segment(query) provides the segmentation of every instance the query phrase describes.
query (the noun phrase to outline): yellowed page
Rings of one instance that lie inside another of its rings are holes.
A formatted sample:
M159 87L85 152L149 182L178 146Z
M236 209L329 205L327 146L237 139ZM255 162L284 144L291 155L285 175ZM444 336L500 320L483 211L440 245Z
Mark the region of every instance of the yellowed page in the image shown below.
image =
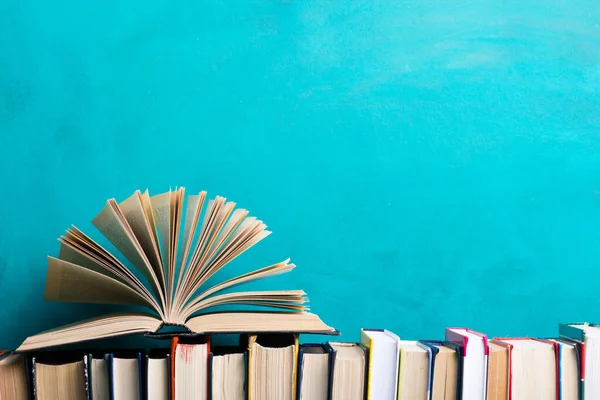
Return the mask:
M140 294L128 286L110 277L75 264L56 258L48 257L48 269L47 273L45 299L49 301L74 302L106 304L130 304L152 307Z
M159 299L162 306L164 309L164 296L157 277L143 250L126 220L115 201L111 199L107 203L101 212L96 216L92 222L97 229L104 234L123 255L137 268L145 275Z
M165 280L168 281L167 273L170 261L170 212L171 208L170 205L171 191L156 195L150 197L156 228L159 234L161 252L163 259L163 267L165 271Z
M198 225L199 218L202 212L206 196L206 192L204 191L197 195L193 195L188 197L186 213L185 212L184 234L183 239L184 249L179 266L179 274L175 291L175 296L176 298L183 280L189 255L194 239L197 225Z
M163 289L165 288L165 281L160 252L158 248L159 244L155 240L155 235L153 235L151 225L144 210L141 194L138 190L131 196L118 205L121 210L139 243L155 272Z
M188 316L189 310L199 302L204 299L223 290L245 283L260 279L274 276L291 271L295 268L295 264L290 264L288 259L285 261L247 273L220 283L204 291L198 296L191 300L184 310L182 314Z
M142 195L141 193L141 198L145 214L150 224L151 230L154 240L158 247L159 253L161 253L160 243L157 232L156 225L152 208L152 205L148 190L146 190ZM161 259L161 266L162 264L162 257Z
M66 261L89 269L125 283L126 281L125 277L116 273L114 269L101 262L91 258L79 251L69 245L68 242L61 242L59 253L59 258Z
M187 321L185 325L192 331L199 334L206 333L217 333L221 332L238 333L281 332L293 332L336 333L335 329L328 326L315 314L304 312L274 312L270 313L260 312L234 312L230 313L219 313L207 314L193 317Z
M118 314L106 315L72 324L47 331L27 338L16 351L26 351L99 339L137 333L141 333L156 332L163 323L160 319L152 315L132 313L130 314Z
M177 255L179 244L180 227L184 196L184 189L180 187L171 197L170 205L171 209L170 214L170 231L171 235L169 245L169 261L167 279L168 284L167 287L167 303L169 311L171 310L171 303L173 298L175 277L177 260Z

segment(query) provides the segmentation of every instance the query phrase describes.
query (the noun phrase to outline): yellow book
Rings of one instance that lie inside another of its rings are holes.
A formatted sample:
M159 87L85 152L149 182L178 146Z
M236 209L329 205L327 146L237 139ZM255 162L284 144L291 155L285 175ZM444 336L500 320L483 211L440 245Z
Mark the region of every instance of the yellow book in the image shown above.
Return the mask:
M361 342L368 350L368 367L367 400L395 400L397 395L399 356L400 347L399 346L400 338L393 333L387 330L373 329L361 329Z

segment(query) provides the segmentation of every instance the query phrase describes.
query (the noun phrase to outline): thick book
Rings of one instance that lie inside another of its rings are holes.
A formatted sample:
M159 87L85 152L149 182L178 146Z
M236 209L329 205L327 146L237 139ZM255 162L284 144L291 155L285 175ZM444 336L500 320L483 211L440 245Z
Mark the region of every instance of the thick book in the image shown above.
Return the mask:
M110 353L105 356L108 362L109 394L111 400L142 400L144 397L144 379L142 359L142 352L123 352L121 353Z
M36 400L86 400L88 397L88 390L89 384L87 370L87 355L81 355L78 353L47 353L34 356L31 359L31 379L32 397Z
M579 344L567 339L550 339L557 343L558 349L559 400L580 400L580 366L579 361L580 357L579 352Z
M396 400L398 391L398 371L400 351L400 338L392 332L382 329L361 329L361 342L368 350L368 369L367 400Z
M0 355L0 399L15 399L32 400L29 384L29 377L27 372L29 369L29 364L28 360L24 355L14 354L10 352L2 352Z
M297 364L299 348L298 335L294 334L261 334L261 335L248 335L248 400L296 400L297 394Z
M106 315L48 331L27 338L17 350L24 351L128 334L157 332L165 325L176 325L198 334L229 332L257 333L271 331L337 334L316 315L308 312L306 293L301 290L224 291L245 283L291 271L296 266L287 260L240 275L206 288L210 279L231 261L270 234L262 221L248 215L248 211L235 208L236 204L219 196L206 202L206 192L190 196L184 206L184 188L152 196L138 191L120 204L111 198L92 223L130 263L122 261L73 225L60 240L59 257L48 257L45 299L51 301L133 305L147 309L148 313L125 313ZM245 308L241 311L210 312L216 307L233 306ZM130 270L129 263L138 271Z
M329 384L329 353L327 348L321 344L304 344L300 346L298 361L298 372L297 395L297 400L328 400Z
M445 340L454 343L460 348L462 361L462 400L478 400L486 398L487 386L488 359L489 349L486 335L466 328L446 328Z
M185 400L192 397L198 400L205 400L209 398L209 355L211 351L211 339L208 335L190 338L182 337L173 337L171 341L171 400Z
M144 370L145 381L144 384L144 400L169 400L171 391L170 388L171 376L170 369L171 371L170 352L163 350L152 350L145 355Z
M209 400L247 400L248 355L248 351L245 347L237 346L222 346L213 348L209 356Z
M509 374L508 395L509 400L522 400L537 399L558 400L557 367L557 344L553 342L528 338L494 338L493 343L506 347L508 351Z
M430 340L423 340L419 342L427 352L428 356L428 378L429 400L454 400L460 397L460 386L459 353L454 345L442 341Z
M360 343L334 342L327 342L326 346L329 353L329 400L362 400L366 398L367 381L368 377L368 351L366 347Z
M432 349L415 341L405 340L401 340L398 345L400 349L398 384L398 400L428 399L431 392L429 369L429 354Z
M110 400L110 393L111 391L109 379L109 361L104 355L100 356L96 356L95 354L89 354L87 357L87 362L88 376L89 380L87 389L88 393L88 400Z
M568 339L577 343L579 347L580 379L580 398L583 400L594 400L600 398L600 326L595 324L585 323L574 323L570 324L559 324L559 337Z
M509 397L508 391L510 366L509 361L508 347L505 343L500 344L496 343L493 339L489 343L488 373L487 394L486 400L507 400Z

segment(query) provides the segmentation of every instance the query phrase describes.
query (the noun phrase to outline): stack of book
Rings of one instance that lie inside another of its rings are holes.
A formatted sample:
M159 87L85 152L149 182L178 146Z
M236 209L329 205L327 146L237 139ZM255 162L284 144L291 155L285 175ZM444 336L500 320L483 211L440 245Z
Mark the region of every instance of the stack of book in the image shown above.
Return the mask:
M48 258L45 298L51 301L120 304L143 308L147 311L106 315L48 331L27 338L15 351L0 355L0 399L77 400L193 399L308 400L334 399L407 400L563 399L600 400L600 341L600 327L587 324L561 324L557 339L492 339L469 329L448 328L443 340L406 341L386 330L362 329L360 343L329 341L323 344L299 344L300 333L335 335L339 333L308 310L306 294L300 290L232 291L240 285L288 272L296 267L287 260L219 282L216 274L238 256L269 235L266 225L221 196L207 202L205 191L188 198L184 204L184 188L153 196L138 191L120 204L111 198L92 223L125 259L116 256L73 225L60 240L59 256ZM76 342L81 347L99 339L135 334L170 339L170 348L139 351L69 351ZM211 347L214 336L225 333L239 335L237 347Z
M240 346L211 347L212 335L172 337L170 348L135 351L119 351L106 354L96 351L36 351L25 353L6 353L0 360L0 399L21 399L166 400L170 399L255 400L396 400L585 400L600 399L600 327L592 324L565 324L559 326L559 336L553 339L515 338L488 338L483 334L469 329L447 328L443 340L403 340L388 330L362 329L360 343L331 341L321 344L299 344L298 334L266 333L240 336Z

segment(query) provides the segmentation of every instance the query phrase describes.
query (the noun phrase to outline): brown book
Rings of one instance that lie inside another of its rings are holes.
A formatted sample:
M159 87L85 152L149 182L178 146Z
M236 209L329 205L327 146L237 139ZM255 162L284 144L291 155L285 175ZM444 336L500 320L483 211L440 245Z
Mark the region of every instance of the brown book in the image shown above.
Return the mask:
M493 341L489 341L489 364L488 377L487 400L508 400L509 365L508 352L508 348L504 345L492 340Z
M536 398L554 400L558 399L557 387L556 342L526 338L503 338L493 340L498 344L506 346L508 353L508 395L511 400L527 400Z
M33 388L36 400L85 400L86 396L86 375L85 371L86 367L84 361L62 362L41 362L33 358L32 361Z
M139 273L135 274L129 266L81 231L72 226L59 240L61 245L58 258L49 256L45 300L56 301L145 306L149 313L127 313L107 315L49 331L27 338L17 350L24 351L127 334L156 332L164 325L180 325L198 334L227 332L232 333L278 331L284 332L337 333L314 314L307 312L307 295L301 290L223 291L242 284L292 271L295 266L287 260L237 276L208 288L204 285L228 263L270 234L263 222L248 215L248 211L235 208L236 204L219 196L206 203L206 191L189 197L184 208L184 188L150 197L149 192L136 191L132 196L120 203L111 198L93 221L94 226L102 233ZM221 312L208 312L215 307L231 305L267 307L271 311Z
M28 389L25 360L24 356L20 355L5 353L0 360L0 399L26 399L28 396Z

